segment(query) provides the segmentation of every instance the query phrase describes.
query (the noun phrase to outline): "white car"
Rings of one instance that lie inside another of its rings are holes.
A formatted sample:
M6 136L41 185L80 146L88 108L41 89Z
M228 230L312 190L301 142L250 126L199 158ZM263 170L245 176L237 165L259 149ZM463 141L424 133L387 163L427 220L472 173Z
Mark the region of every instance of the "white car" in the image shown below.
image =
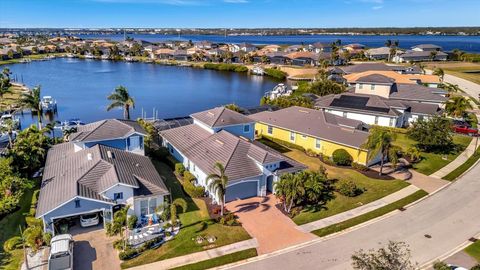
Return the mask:
M89 214L81 215L80 218L80 223L81 227L87 227L94 226L99 224L99 217L98 213L92 213L94 214Z

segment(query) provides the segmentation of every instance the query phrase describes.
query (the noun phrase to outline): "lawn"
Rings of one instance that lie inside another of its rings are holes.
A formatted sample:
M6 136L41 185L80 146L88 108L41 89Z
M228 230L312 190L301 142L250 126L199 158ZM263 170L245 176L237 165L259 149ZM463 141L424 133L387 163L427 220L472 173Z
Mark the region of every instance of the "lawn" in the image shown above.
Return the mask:
M436 66L437 67L444 69L445 73L465 79L471 81L475 83L480 84L480 64L476 63L462 62L443 62L445 63L436 62L432 63L426 63L426 67L433 70Z
M171 191L173 198L184 198L188 204L187 212L179 215L182 225L180 232L175 238L156 249L148 250L137 257L131 260L123 262L121 268L127 268L142 265L169 258L175 257L205 250L249 239L251 238L245 230L240 226L225 226L214 222L209 219L207 208L203 200L197 199L192 199L183 192L181 185L169 167L162 162L154 161L155 166L161 175L165 177L165 183ZM209 245L198 245L191 239L199 235L203 236L212 235L217 238L216 243Z
M20 61L26 58L33 60L31 61L39 60L45 58L49 55L62 56L65 54L63 53L50 53L48 54L37 54L25 56L24 58L18 58L6 60L0 60L0 65L4 65L11 64L20 63Z
M474 258L480 263L480 241L476 241L476 242L472 244L466 248L465 247L465 252Z
M413 202L414 202L427 195L428 193L422 190L420 190L406 197L395 202L372 211L367 213L345 221L335 224L326 227L312 232L313 233L318 236L321 237L337 232L341 231L365 222L372 219L379 217L397 209L399 209Z
M10 86L11 93L8 93L3 96L0 101L0 110L6 110L11 105L18 104L18 102L21 96L23 89L20 87L15 85L11 87Z
M466 162L461 165L447 175L442 178L442 179L452 181L459 177L461 175L476 163L480 157L480 148L477 148L476 152L469 158L468 158Z
M257 256L257 252L255 248L251 248L253 249L249 249L229 254L211 259L199 262L178 267L171 269L172 270L199 270L208 269L219 266L224 265L231 263L236 262Z
M417 163L413 164L413 168L417 171L426 175L429 175L437 171L452 161L468 146L472 139L471 137L460 135L454 135L453 141L458 147L458 151L447 154L441 154L421 152L421 161ZM398 133L394 144L400 147L405 151L409 148L415 145L415 141L407 137L407 135L405 134Z
M1 269L5 269L12 270L20 269L20 266L23 261L23 250L15 250L11 252L4 252L3 247L4 242L14 236L20 236L19 225L24 229L26 225L25 218L29 212L31 207L34 190L27 190L21 199L19 204L20 208L19 210L6 216L0 220L0 261Z
M370 178L352 169L340 168L335 167L324 164L317 158L307 156L304 152L296 149L289 149L267 140L260 140L260 141L281 152L285 155L308 166L312 170L318 170L321 164L326 168L329 178L333 178L342 181L353 181L359 186L366 189L364 193L355 197L349 197L336 193L336 198L327 203L325 210L315 211L307 209L292 219L296 224L300 225L314 221L346 211L363 205L381 198L399 190L409 185L409 184L401 180L379 180Z

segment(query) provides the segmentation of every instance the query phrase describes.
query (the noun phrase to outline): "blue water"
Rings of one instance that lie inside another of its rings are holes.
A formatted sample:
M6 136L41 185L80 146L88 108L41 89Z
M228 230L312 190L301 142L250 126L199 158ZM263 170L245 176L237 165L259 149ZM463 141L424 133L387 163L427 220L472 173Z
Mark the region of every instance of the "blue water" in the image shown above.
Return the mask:
M147 112L147 117L152 117L153 109L158 110L158 118L166 118L182 116L224 104L233 103L246 107L257 106L265 91L271 90L278 82L265 77L229 72L223 72L186 67L170 66L142 63L135 63L61 58L48 61L34 62L26 64L16 64L8 66L17 80L23 82L30 87L41 84L42 96L51 95L57 100L58 112L54 119L62 121L72 118L79 118L85 122L90 122L107 118L121 118L123 114L121 109L106 112L109 102L106 97L119 85L127 86L137 105L131 112L132 120L141 116L142 109ZM24 128L37 119L29 114L24 114L22 122Z
M406 49L419 44L428 44L432 43L443 47L444 51L450 51L454 49L458 49L469 52L475 52L480 53L480 36L463 36L407 35L392 36L384 35L310 35L284 36L236 36L210 35L185 35L181 36L173 35L145 34L127 34L134 39L156 42L168 40L200 41L207 40L215 42L236 43L246 42L254 44L306 44L318 42L333 42L340 38L342 44L359 43L366 45L368 47L377 47L384 46L385 40L399 40L399 46ZM109 35L80 35L81 38L86 38L109 39L119 41L125 37L121 34L113 34Z

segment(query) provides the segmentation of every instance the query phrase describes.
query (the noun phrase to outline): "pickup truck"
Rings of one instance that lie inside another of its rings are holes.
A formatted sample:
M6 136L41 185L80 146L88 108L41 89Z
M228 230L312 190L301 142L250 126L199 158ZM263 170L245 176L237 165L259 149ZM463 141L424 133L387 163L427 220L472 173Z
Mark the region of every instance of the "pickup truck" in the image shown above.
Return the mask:
M468 135L473 136L478 136L479 134L477 129L470 127L466 125L455 125L454 124L453 129L454 132Z
M73 248L74 242L71 234L62 234L56 236L51 239L51 244L50 253L48 261L48 270L73 270Z

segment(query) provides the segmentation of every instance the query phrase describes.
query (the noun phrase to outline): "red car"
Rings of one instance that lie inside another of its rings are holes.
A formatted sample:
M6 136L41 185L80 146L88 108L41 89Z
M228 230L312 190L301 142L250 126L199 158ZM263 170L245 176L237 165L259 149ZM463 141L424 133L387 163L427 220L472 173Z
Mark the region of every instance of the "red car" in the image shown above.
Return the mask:
M477 129L464 125L454 125L453 128L454 132L468 135L472 136L476 136L479 134Z

